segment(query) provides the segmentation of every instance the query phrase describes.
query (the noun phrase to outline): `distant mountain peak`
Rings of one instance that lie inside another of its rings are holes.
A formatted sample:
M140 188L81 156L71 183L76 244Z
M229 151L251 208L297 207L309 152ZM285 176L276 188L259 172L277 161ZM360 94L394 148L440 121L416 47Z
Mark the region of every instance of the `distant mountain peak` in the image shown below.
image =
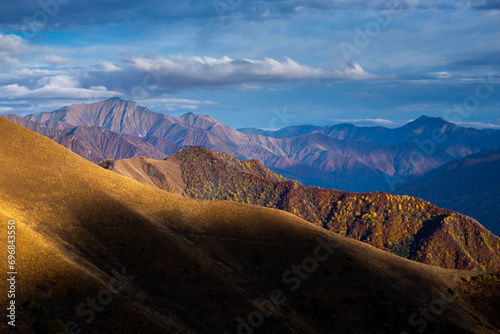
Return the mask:
M208 119L212 119L213 121L213 118L208 115L206 115L196 114L192 112L187 112L189 113L186 113L179 118L199 117Z
M421 123L449 123L441 117L433 117L425 115L420 116L420 117L409 123L407 124L409 124L416 123L414 124Z
M438 117L434 117L426 115L423 115L416 119L416 120L431 119L435 119Z
M196 114L192 112L189 112L184 114L179 118L185 120L190 119L194 119L200 116L202 116L197 114Z
M180 117L179 119L181 119L188 124L193 126L193 125L197 124L205 129L209 124L213 125L217 124L221 124L221 123L211 117L207 115L196 114L191 112L188 112Z
M440 117L433 117L424 115L404 125L401 129L404 129L414 131L419 131L418 133L427 129L426 131L436 128L442 128L446 126L452 124Z
M99 103L107 103L122 104L120 103L135 105L135 106L139 106L137 102L130 100L126 100L119 97L114 97L107 100L100 102L96 102Z

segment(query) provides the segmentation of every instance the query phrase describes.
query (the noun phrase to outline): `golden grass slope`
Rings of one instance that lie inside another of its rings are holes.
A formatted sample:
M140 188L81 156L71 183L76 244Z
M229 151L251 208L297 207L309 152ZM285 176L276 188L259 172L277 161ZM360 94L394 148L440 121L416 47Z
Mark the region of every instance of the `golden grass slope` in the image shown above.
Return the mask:
M113 161L113 171L120 174L190 198L206 200L230 200L236 202L274 208L289 212L313 224L348 237L365 242L373 246L415 261L450 269L500 271L500 238L488 231L477 221L447 209L443 209L423 200L407 196L394 196L384 192L364 193L356 193L306 186L294 181L286 179L266 168L256 160L244 161L239 160L226 153L219 153L200 147L191 147L181 150L164 160L136 158ZM99 164L106 168L104 163Z
M137 158L114 160L112 170L118 174L152 186L155 186L175 194L186 196L185 191L187 187L182 178L182 171L179 163L173 159L168 161L164 160L158 160L141 157L137 157ZM156 175L153 173L158 173L161 175Z
M450 298L449 288L462 289L461 278L472 274L467 272L441 269L411 262L357 241L333 234L285 212L229 202L210 202L189 200L121 176L90 163L48 139L0 118L0 240L3 249L0 270L6 274L6 229L8 219L15 219L17 226L17 260L18 281L16 297L18 305L34 300L50 308L49 318L76 323L87 333L237 333L238 317L245 319L255 310L254 302L266 300L274 289L282 289L286 298L262 323L257 331L265 333L397 332L414 328L408 322L409 316L443 294ZM480 333L498 332L488 321L488 315L480 313L459 296L433 321L428 322L428 327L437 330L449 328ZM331 255L303 280L295 292L282 278L283 273L312 255L318 244L318 237L331 240L338 245ZM113 279L113 270L125 274L131 282L90 320L77 310L81 303L100 294ZM24 308L18 308L18 329L20 333L30 333L45 320L37 318ZM0 284L0 307L5 310L7 282L3 278Z

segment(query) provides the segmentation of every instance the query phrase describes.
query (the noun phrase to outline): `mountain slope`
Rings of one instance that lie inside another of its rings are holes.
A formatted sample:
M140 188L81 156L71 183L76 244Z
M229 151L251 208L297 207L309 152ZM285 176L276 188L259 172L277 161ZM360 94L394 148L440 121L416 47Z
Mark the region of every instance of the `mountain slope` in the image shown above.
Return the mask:
M289 181L267 169L255 160L243 162L227 154L221 154L199 147L191 147L182 150L163 161L136 158L114 162L112 170L122 175L157 186L162 189L198 199L211 200L226 200L274 208L290 212L314 224L351 238L365 242L375 247L389 251L413 260L446 268L500 270L500 238L492 234L475 221L454 212L440 208L422 200L405 196L395 196L385 193L363 193L359 194L305 186L293 181Z
M82 125L81 126L71 127L66 123L58 121L48 121L41 123L30 121L16 115L5 115L3 117L51 139L90 161L96 163L104 159L120 159L138 156L144 156L157 159L161 159L179 150L181 146L172 143L158 138L152 137L145 138L123 135L98 127Z
M264 166L272 166L273 170L290 176L295 179L305 176L306 183L310 185L331 188L348 189L352 191L373 191L387 188L387 177L395 175L401 178L410 178L416 175L422 175L425 171L435 168L452 159L449 155L439 150L428 156L417 160L412 158L412 154L419 151L417 144L404 142L398 145L390 144L378 144L366 141L341 140L332 138L320 133L314 133L307 135L285 139L280 142L287 159L275 159L271 156L271 161L263 159ZM316 183L311 180L311 175L314 170L321 171L317 174L320 178Z
M459 280L478 273L445 270L408 261L359 242L330 233L289 214L280 211L228 202L205 202L185 199L123 177L94 165L44 137L0 118L0 195L0 220L4 228L10 218L15 220L17 241L16 266L19 273L16 300L19 306L25 302L31 306L17 309L17 332L26 333L62 322L88 333L166 333L170 332L201 333L237 332L257 316L259 331L286 333L318 333L354 331L363 332L394 332L409 329L408 319L415 311L436 299L444 300L447 305L436 321L423 322L432 330L486 333L499 332L488 319L493 319L489 313L482 313L462 295L476 285ZM301 279L289 269L298 264L309 273L299 272ZM0 301L2 310L6 310L7 294L1 294ZM7 280L1 280L0 289L7 292ZM6 262L2 260L2 270L7 273ZM490 282L491 289L497 289L497 282ZM6 233L0 236L2 243L6 243ZM271 297L277 304L267 302ZM46 313L38 304L48 308Z
M103 128L121 134L140 137L155 137L168 140L180 144L187 140L191 145L202 144L206 146L227 145L237 145L240 140L245 141L245 136L239 132L207 116L196 115L189 113L179 118L174 118L167 115L153 112L147 108L143 107L132 101L126 101L119 98L113 98L105 101L89 104L70 105L53 112L29 115L24 117L29 120L41 123L48 121L62 123L70 127L80 126L84 125Z
M477 219L496 234L500 236L500 211L499 207L500 197L500 148L484 150L480 152L452 162L433 170L418 178L406 182L396 186L393 193L404 194L422 198L442 206L462 213Z

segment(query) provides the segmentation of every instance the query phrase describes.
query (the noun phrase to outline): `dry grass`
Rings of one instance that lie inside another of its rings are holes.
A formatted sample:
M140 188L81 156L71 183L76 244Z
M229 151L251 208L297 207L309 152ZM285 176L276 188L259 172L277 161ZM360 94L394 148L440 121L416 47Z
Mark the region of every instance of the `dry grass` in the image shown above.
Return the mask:
M0 117L0 193L2 197L0 215L2 230L11 216L19 223L19 276L22 280L18 301L37 299L50 306L56 315L65 320L81 321L73 310L81 300L95 295L111 278L111 270L124 268L137 278L88 328L88 333L136 333L138 328L150 328L153 333L165 332L165 328L171 328L173 332L219 333L225 331L236 332L236 317L245 317L254 310L253 300L267 298L274 288L283 289L289 298L262 327L262 332L299 333L325 333L335 331L395 331L407 324L409 315L446 290L457 285L461 277L470 276L467 272L442 269L412 262L362 243L333 234L285 212L229 202L209 202L189 200L127 178L92 164L51 141ZM325 263L306 280L298 291L292 293L281 279L282 273L313 254L318 237L333 239L340 246ZM488 332L475 319L488 322L467 303L461 302L448 307L445 315L460 326L478 332ZM130 326L114 330L105 325L130 320ZM2 245L5 241L5 234L0 233ZM3 292L0 301L6 301ZM0 289L5 289L3 280Z
M141 158L134 158L118 160L114 161L114 166L112 170L116 173L122 176L153 186L158 186L154 179L144 171L145 164L151 164L163 172L166 177L166 181L170 187L169 192L186 197L185 191L187 187L182 178L182 173L179 162L173 161L157 160L140 157Z
M216 153L210 150L198 147L189 147L163 160L136 158L114 161L118 168L112 170L122 175L186 197L205 200L225 200L274 208L289 212L313 224L348 237L355 239L415 261L450 269L500 270L500 240L475 221L452 211L440 208L425 201L407 196L395 196L385 193L354 193L304 186L294 181L287 181L255 161L243 162L225 153Z

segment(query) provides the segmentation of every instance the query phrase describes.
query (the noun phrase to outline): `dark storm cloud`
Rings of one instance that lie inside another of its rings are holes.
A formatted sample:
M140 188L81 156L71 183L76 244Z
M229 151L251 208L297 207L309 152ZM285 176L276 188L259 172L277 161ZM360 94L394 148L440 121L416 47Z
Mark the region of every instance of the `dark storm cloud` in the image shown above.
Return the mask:
M375 10L389 7L425 9L426 8L436 8L445 9L454 8L462 1L436 0L380 0L376 1L356 0L273 0L198 0L180 1L146 0L138 1L132 0L27 0L25 1L0 1L0 24L5 30L16 31L29 31L36 27L40 30L60 29L78 25L103 25L113 23L129 22L136 23L156 23L169 22L190 19L216 19L234 16L246 20L263 20L271 18L291 16L306 10L320 11L341 10ZM478 7L483 9L498 8L499 0L490 0Z
M173 1L145 0L141 1L129 0L38 0L30 0L20 2L0 1L0 22L8 28L15 30L21 30L34 21L47 29L61 28L77 25L101 25L128 21L132 22L151 21L159 22L163 21L170 21L191 18L203 18L217 15L210 1Z
M475 9L486 10L499 10L500 8L500 0L488 0L484 2L486 3L474 7Z
M500 52L491 52L489 53L481 54L475 57L468 58L457 62L453 63L455 65L474 66L495 65L500 65Z

